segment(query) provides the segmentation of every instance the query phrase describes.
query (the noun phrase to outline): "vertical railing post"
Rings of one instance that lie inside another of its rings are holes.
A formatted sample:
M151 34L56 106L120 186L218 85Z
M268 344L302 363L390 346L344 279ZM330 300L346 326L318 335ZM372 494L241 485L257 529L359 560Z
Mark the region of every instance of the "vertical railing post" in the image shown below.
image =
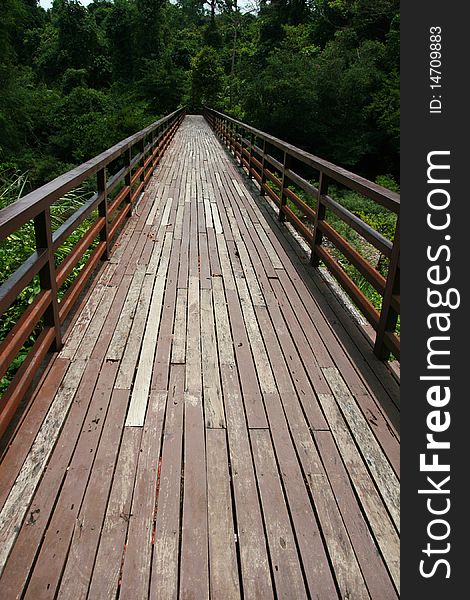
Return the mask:
M131 208L128 214L129 217L132 213L132 207L133 203L131 178L132 178L131 172L131 168L132 152L130 147L124 151L125 164L127 171L125 175L124 180L125 187L129 188L128 194L126 196L126 203L131 205Z
M398 217L390 261L380 315L379 323L377 328L374 348L374 352L379 359L386 360L390 357L390 350L385 346L384 340L386 333L395 331L398 318L398 314L392 305L392 299L394 295L399 297L400 291L400 269L399 265L400 257L400 220Z
M62 339L60 323L57 282L53 248L52 243L52 230L51 223L50 208L48 207L34 218L34 224L36 247L38 252L45 250L47 254L47 262L39 272L40 290L51 291L51 302L45 312L43 317L45 326L49 326L54 328L55 336L53 344L54 351L59 351L62 346Z
M106 174L106 167L104 167L97 172L97 186L98 194L102 197L98 205L98 214L99 218L104 218L104 225L100 231L100 241L105 243L105 250L102 256L102 260L108 260L110 251L109 244L109 225L107 205L107 197Z
M144 153L145 145L145 138L142 138L138 143L138 148L141 155L139 162L139 169L142 169L139 179L140 183L144 181L144 167L145 157Z
M262 151L261 162L261 173L260 192L260 196L264 196L266 193L263 186L266 184L265 162L266 148L266 141L267 140L263 139Z
M285 150L284 152L283 165L281 181L280 198L280 204L279 209L278 218L280 222L284 222L286 218L284 208L287 202L287 198L285 193L286 181L286 177L285 173L289 166L290 157Z
M248 169L248 174L250 178L253 178L253 171L252 160L254 145L254 135L251 131L250 134L250 144L249 148Z
M154 169L156 165L157 155L157 151L156 134L155 136L156 129L151 130L151 157L152 155L151 164L150 162L152 171Z
M326 195L328 191L328 177L322 172L320 172L320 178L316 211L313 232L313 237L310 262L312 265L317 267L319 264L319 258L315 249L320 246L322 242L322 233L319 227L319 223L325 219L326 211L326 207L322 200L322 196Z

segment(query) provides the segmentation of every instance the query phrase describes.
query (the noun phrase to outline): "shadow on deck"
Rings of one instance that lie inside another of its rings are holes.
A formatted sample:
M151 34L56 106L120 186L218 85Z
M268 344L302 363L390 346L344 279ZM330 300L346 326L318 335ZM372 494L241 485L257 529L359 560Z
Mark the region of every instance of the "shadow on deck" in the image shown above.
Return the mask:
M179 128L109 260L104 265L67 332L63 349L50 364L0 467L0 597L8 598L202 598L368 598L384 600L399 597L399 482L398 384L384 364L375 359L364 336L337 301L322 277L308 266L294 240L236 166L202 117L188 116Z

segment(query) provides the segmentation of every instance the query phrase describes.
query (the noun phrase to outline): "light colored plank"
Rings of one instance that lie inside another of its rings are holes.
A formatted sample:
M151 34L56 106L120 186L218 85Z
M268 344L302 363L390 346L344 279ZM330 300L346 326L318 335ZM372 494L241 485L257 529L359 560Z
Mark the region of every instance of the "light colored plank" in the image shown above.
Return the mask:
M166 227L169 223L169 219L173 201L173 197L169 197L166 202L165 207L163 214L161 223L161 227Z
M138 303L144 278L144 272L137 271L134 275L118 322L106 354L106 360L121 360L126 343Z
M220 382L216 339L215 334L214 318L212 302L212 291L207 289L202 289L200 293L201 337L202 367L203 380L205 421L207 427L225 427L225 421L222 394Z
M275 249L267 235L263 227L260 223L255 224L255 229L261 241L272 264L275 269L283 269L283 265L281 260L277 253L276 253Z
M277 388L269 360L259 328L246 282L242 279L236 279L237 285L246 328L249 338L259 380L261 389L263 393L273 393L277 392Z
M184 288L179 288L177 291L176 307L171 355L171 362L174 364L181 363L185 363L186 357L186 329L187 325L186 321L187 315L187 290Z
M130 389L134 378L135 366L138 359L138 349L140 348L142 337L144 333L154 282L153 276L149 275L145 275L142 286L141 291L132 322L132 326L126 343L124 349L115 385L116 389Z
M102 299L106 289L104 285L97 284L93 292L90 296L75 324L70 334L65 341L64 346L59 354L59 358L73 359L90 323Z
M392 522L368 471L332 394L318 394L319 400L325 414L338 447L360 502L367 516L369 523L396 587L399 589L400 575L399 552L399 538Z
M153 365L162 311L166 280L172 242L172 233L166 233L165 242L152 296L142 345L128 413L126 420L126 426L143 426L149 395Z
M114 600L117 592L121 568L122 559L124 552L129 519L131 512L131 503L141 435L141 430L134 428L126 428L124 432L109 501L101 534L95 565L91 580L89 592L89 598L98 598L102 600Z
M231 208L227 208L227 212L237 248L243 270L253 302L253 305L258 306L267 306L253 267L245 244L240 233L235 217Z
M235 291L236 289L229 256L225 237L221 234L216 235L217 241L217 245L219 254L219 258L225 289Z
M377 441L354 398L350 393L344 381L335 367L324 368L323 372L347 422L351 431L370 470L398 531L400 527L400 511L399 482L388 461Z
M209 198L204 198L204 208L205 218L206 228L212 228L214 227L211 208L211 204Z
M216 202L211 202L210 204L212 212L212 216L215 232L217 234L221 234L223 233L223 229L218 209Z
M26 459L11 489L0 515L0 576L3 571L7 559L38 483L46 466L69 410L86 366L86 362L78 360L71 364L58 391Z
M220 364L232 365L235 366L235 358L234 349L230 327L227 308L227 304L224 291L222 278L214 278L212 287L217 338L217 345Z

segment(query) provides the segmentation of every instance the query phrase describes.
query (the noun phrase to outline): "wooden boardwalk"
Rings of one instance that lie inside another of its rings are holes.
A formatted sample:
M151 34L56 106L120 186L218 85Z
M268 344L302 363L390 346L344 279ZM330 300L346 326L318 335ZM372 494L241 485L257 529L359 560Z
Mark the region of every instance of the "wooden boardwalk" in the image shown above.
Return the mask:
M399 449L396 402L398 387L385 366L355 346L362 339L354 324L343 324L333 311L334 300L321 294L320 277L311 277L292 249L284 227L273 222L265 200L253 196L250 185L201 117L189 116L184 121L123 232L110 261L104 264L67 334L64 346L43 376L33 401L0 465L0 598L52 599L197 599L341 598L353 600L397 598L399 582Z

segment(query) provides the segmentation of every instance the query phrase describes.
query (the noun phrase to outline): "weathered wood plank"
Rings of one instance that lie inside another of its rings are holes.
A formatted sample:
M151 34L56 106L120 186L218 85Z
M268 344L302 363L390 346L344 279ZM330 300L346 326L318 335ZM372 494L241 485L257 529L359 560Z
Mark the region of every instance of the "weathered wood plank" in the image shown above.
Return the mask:
M225 420L218 364L217 345L216 341L214 319L212 297L212 290L201 289L200 294L201 343L204 404L205 421L207 427L225 427Z
M77 519L88 479L81 474L89 472L99 445L100 436L106 422L105 418L110 400L117 367L114 363L108 363L103 366L98 379L81 433L70 464L47 530L24 597L32 600L56 593L74 530L80 527L80 523Z
M180 517L182 458L183 447L182 443L184 400L184 365L173 365L171 368L170 381L160 466L160 471L156 503L156 513L154 547L151 576L150 596L164 600L177 598L179 582L179 559Z
M155 513L157 500L157 490L160 465L160 450L164 419L167 401L167 392L152 392L141 440L139 457L136 475L127 535L126 550L123 559L120 593L123 597L145 598L148 592L150 576Z
M225 598L229 600L235 600L240 598L240 587L235 542L235 530L230 485L229 461L226 439L226 431L219 429L208 429L206 433L207 461L208 515L209 550L210 562L210 581L211 597L216 598Z
M277 598L307 598L300 562L297 551L295 538L291 528L288 511L283 493L272 446L269 431L265 430L252 430L250 434L260 493L266 525L266 532L270 550L270 554L273 567Z
M77 519L77 525L74 530L57 597L61 600L76 600L80 598L86 599L87 595L108 498L109 491L111 487L115 463L119 449L122 429L129 398L128 390L115 390L112 395L109 409L104 426L93 468Z
M336 368L330 368L323 371L345 419L368 466L370 470L398 531L400 526L399 509L399 482L354 399L350 393Z
M186 343L187 311L187 291L184 287L177 290L176 310L175 317L173 335L173 341L171 353L171 362L175 364L180 363L185 363L186 355Z
M160 264L158 269L149 309L136 375L133 387L130 405L126 420L126 426L143 426L151 382L154 357L163 305L163 299L166 282L167 271L170 258L170 251L172 243L172 233L166 233L165 241Z
M228 440L232 470L232 477L237 519L237 537L239 545L240 563L244 594L246 598L273 598L273 590L267 549L262 517L257 490L253 461L251 453L240 387L237 373L234 367L230 365L221 365L221 376L225 399Z
M360 502L366 514L375 538L382 553L388 569L397 588L399 587L399 540L396 530L358 450L350 432L345 422L333 395L329 394L319 394L319 399L331 428L334 437Z
M142 429L134 428L125 428L121 445L112 487L99 542L98 550L89 588L89 598L96 598L112 600L116 597L121 573L122 561L125 552L128 524L131 513L131 504L140 445Z
M367 522L356 499L346 470L331 433L324 431L315 432L315 438L337 502L350 537L368 589L372 599L378 598L390 600L396 599L397 595L374 540L369 530Z
M14 543L20 526L24 518L32 497L62 428L86 366L85 361L75 361L70 367L41 427L29 453L11 489L0 514L0 576L3 571L6 561Z

